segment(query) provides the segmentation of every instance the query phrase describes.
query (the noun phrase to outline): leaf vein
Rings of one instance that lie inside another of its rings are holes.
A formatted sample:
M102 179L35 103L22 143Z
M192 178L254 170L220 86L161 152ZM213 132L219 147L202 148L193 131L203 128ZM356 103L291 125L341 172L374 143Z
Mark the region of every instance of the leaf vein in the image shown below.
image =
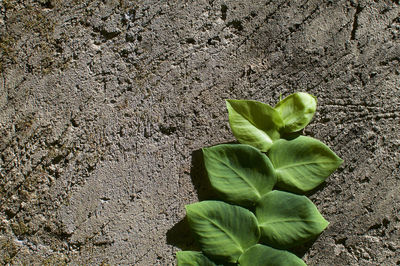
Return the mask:
M277 167L276 170L281 170L283 169L292 168L300 166L310 165L317 164L315 165L322 164L333 163L336 161L332 160L331 161L327 161L311 162L306 162L294 164L289 165L285 166Z
M197 212L197 216L198 215L207 220L212 224L215 226L227 235L238 247L241 252L243 252L244 251L242 247L236 238L229 233L223 226L217 223L208 217L202 214Z
M259 198L261 198L260 192L257 189L248 179L241 175L232 167L230 165L219 158L218 157L214 157L215 159L225 165L230 169L246 183L253 189L258 197Z

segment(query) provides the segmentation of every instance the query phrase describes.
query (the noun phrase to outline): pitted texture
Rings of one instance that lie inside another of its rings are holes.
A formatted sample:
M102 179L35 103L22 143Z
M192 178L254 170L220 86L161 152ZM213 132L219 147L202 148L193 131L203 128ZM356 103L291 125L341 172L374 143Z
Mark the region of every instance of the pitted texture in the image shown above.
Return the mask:
M310 248L299 252L309 265L400 265L400 195L400 141L400 22L398 1L351 0L327 1L236 1L204 1L106 0L102 1L58 0L1 0L0 8L0 264L99 264L164 265L175 264L175 251L193 246L184 221L184 205L195 202L207 191L198 149L235 140L229 128L224 99L252 99L274 105L279 99L297 91L307 91L318 98L317 115L303 133L319 139L344 159L344 163L311 198L330 225Z

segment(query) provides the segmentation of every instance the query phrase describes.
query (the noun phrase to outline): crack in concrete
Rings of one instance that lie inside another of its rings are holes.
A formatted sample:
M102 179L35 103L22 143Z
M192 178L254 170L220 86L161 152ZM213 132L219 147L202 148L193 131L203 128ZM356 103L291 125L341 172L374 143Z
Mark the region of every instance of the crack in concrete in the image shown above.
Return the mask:
M355 11L353 19L353 23L351 33L350 40L356 40L356 33L359 27L359 15L362 11L364 9L360 6L359 2L356 7L356 11Z

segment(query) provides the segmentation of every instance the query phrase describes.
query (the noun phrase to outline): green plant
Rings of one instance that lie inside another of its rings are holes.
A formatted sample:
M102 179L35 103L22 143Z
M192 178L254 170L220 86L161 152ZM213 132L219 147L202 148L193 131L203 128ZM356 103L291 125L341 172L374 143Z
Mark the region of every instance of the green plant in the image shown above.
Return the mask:
M323 143L311 137L301 136L299 132L310 122L316 110L317 101L313 96L302 92L293 94L282 100L274 107L256 101L240 100L226 100L229 117L229 122L234 135L241 144L225 144L203 149L204 160L210 183L223 201L207 201L186 205L187 219L192 230L201 247L202 252L188 251L177 252L178 265L218 265L214 262L254 266L261 265L305 265L304 261L286 250L316 238L329 224L322 216L315 205L305 196L299 195L315 188L323 182L343 161ZM281 191L273 188L286 190Z

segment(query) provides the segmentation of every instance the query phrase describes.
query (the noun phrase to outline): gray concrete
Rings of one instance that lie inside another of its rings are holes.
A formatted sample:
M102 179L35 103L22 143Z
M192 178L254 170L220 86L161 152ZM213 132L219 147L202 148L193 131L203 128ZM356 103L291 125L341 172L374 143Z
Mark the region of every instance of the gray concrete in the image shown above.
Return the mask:
M400 139L400 9L398 1L255 1L157 1L153 0L125 1L2 0L0 6L0 49L1 53L0 110L0 264L97 265L174 265L176 250L194 246L183 221L185 204L198 201L198 195L207 192L200 178L202 171L198 158L200 148L234 140L228 125L224 99L252 99L274 104L280 97L298 91L307 91L319 99L316 117L303 133L320 139L346 161L311 198L323 215L331 224L310 248L303 252L303 259L310 265L400 265Z

